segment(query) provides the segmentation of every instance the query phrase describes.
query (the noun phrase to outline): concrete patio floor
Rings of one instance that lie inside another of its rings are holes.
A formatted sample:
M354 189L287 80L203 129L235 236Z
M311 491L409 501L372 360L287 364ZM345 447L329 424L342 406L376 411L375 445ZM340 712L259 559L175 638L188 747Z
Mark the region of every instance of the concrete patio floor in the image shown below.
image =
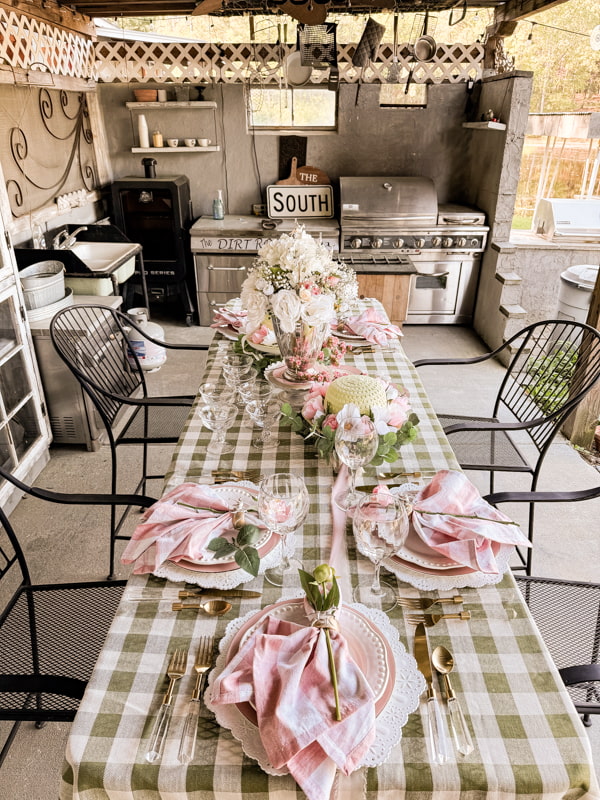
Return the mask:
M54 506L25 497L10 517L22 537L34 581L86 580L106 576L107 548L108 511L93 508ZM600 561L600 499L584 503L539 505L537 511L534 574L598 582L598 565ZM48 723L43 730L35 730L32 723L24 723L0 772L0 800L56 800L69 724ZM502 367L494 361L482 365L463 367L423 367L420 372L434 407L442 411L488 415ZM90 453L82 447L53 446L50 462L36 481L37 485L61 491L108 491L109 454L107 446ZM470 329L451 326L406 326L403 346L412 360L427 357L466 357L485 352L486 348ZM598 485L600 470L587 462L561 436L552 445L543 469L540 489L580 489ZM149 377L152 391L158 394L194 393L201 380L204 364L204 354L170 351L166 365ZM163 325L169 341L209 342L212 330L185 326L183 322L162 321L160 313L154 311L153 319ZM588 731L597 770L600 771L600 719ZM503 475L497 482L497 489L527 488L511 475ZM172 448L157 448L157 468L168 466ZM519 521L524 520L524 508L504 506L503 510ZM486 476L468 473L483 493L487 490ZM4 741L9 725L0 721L0 742ZM125 577L129 570L119 565L118 574ZM153 486L149 494L157 495L161 486Z

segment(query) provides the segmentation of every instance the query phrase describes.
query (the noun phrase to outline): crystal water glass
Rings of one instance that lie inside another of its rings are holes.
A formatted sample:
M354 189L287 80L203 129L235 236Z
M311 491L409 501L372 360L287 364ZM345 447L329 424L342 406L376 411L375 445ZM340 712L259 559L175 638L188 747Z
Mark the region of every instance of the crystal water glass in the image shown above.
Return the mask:
M337 494L333 499L341 510L350 511L355 508L363 494L355 490L356 471L359 467L367 465L375 457L379 444L379 437L373 422L367 415L343 420L336 429L334 442L335 450L341 462L349 468L349 486L347 490Z
M227 390L227 386L225 382L220 380L216 381L203 383L199 386L198 393L204 404L208 405L212 405L221 399Z
M396 594L392 586L379 578L382 561L387 557L399 551L405 542L409 529L409 518L405 502L402 498L387 492L379 492L363 496L356 507L353 517L353 531L359 551L375 564L373 579L367 583L359 583L354 592L354 599L368 606L376 606L385 611L391 610L396 604Z
M270 530L276 532L281 538L282 559L279 564L265 571L266 580L276 586L283 586L287 575L296 574L296 570L302 566L301 562L288 553L288 538L304 521L309 511L309 494L303 479L298 475L287 473L277 473L266 477L260 482L258 500L258 512L261 519Z
M275 426L281 416L281 405L279 401L274 399L260 400L253 399L247 404L246 409L254 424L260 429L258 435L254 436L251 442L252 446L262 449L270 448L276 446L277 442L277 438L275 434Z
M235 449L234 445L225 441L227 431L234 421L238 413L237 405L216 401L212 404L204 404L199 406L198 413L200 418L204 426L210 430L214 431L215 435L207 448L207 452L213 454L222 454L231 452Z

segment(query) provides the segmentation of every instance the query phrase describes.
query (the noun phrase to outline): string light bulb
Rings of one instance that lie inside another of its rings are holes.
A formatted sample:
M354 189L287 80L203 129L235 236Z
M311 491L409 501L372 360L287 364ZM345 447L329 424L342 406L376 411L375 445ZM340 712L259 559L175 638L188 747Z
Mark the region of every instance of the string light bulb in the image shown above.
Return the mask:
M531 22L531 28L527 38L526 42L527 46L532 44L534 27L536 23Z

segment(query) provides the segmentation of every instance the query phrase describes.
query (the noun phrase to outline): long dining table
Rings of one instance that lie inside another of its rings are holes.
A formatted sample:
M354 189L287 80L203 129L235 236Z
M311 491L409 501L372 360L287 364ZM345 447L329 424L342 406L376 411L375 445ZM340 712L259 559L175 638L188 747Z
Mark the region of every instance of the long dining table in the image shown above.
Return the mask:
M200 716L195 757L187 766L177 758L182 727L194 681L193 659L200 636L209 636L220 642L230 621L300 592L293 575L282 589L271 585L260 574L239 587L261 593L258 598L229 598L234 608L224 617L212 617L194 610L174 612L170 604L184 582L151 575L132 575L69 735L60 791L60 800L267 800L288 800L305 796L290 775L268 775L245 753L239 741L204 707ZM588 738L509 570L498 581L460 589L471 620L443 620L428 630L429 646L444 645L454 654L453 684L462 704L475 747L470 756L453 755L446 764L433 763L427 739L424 700L404 722L401 737L378 766L363 767L333 787L337 800L459 799L600 798ZM193 408L165 478L164 493L185 482L210 482L213 469L259 470L261 474L292 472L303 476L310 495L309 515L295 538L295 553L308 571L329 560L333 530L331 496L335 476L330 465L284 423L280 424L276 448L261 450L251 445L252 425L242 409L226 435L235 446L234 452L215 457L206 451L213 434L204 427ZM386 347L345 359L365 373L381 376L409 389L412 407L420 419L418 439L401 447L401 469L426 474L459 467L417 373L397 340ZM188 672L178 683L171 726L162 760L148 764L145 757L152 725L166 688L165 675L170 653L179 647L189 648ZM357 552L349 524L344 540L340 574L343 596L372 573L373 565ZM222 358L233 343L217 333L209 349L205 378L209 382L220 375ZM398 606L387 615L399 642L412 654L414 631ZM438 596L388 575L401 595Z

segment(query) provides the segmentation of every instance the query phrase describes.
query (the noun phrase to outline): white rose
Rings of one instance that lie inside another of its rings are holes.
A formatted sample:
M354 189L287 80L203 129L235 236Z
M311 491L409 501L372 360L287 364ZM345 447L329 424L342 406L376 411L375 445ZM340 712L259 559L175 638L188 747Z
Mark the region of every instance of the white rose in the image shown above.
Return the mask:
M247 311L246 326L246 332L250 333L257 329L262 323L268 308L268 299L261 293L243 286L240 297L242 308Z
M300 300L294 291L285 289L274 294L271 298L271 302L274 314L279 320L282 330L286 333L293 333L295 329L295 324L300 317L302 306Z
M322 294L315 296L302 307L302 317L305 322L310 325L316 325L330 321L335 318L334 305L334 298L330 295Z

